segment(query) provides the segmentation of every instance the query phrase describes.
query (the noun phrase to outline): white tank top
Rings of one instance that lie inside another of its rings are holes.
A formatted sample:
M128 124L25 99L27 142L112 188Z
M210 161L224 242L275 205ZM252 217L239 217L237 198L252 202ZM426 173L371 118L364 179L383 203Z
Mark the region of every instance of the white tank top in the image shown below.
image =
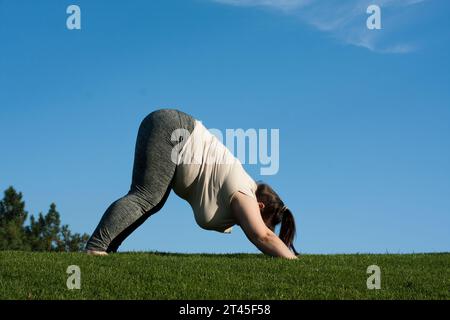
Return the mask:
M176 172L173 184L174 192L189 203L192 207L197 224L204 229L227 233L231 233L232 227L236 222L231 212L230 205L232 198L239 191L256 199L255 193L257 186L253 179L247 174L239 160L223 145L221 141L207 130L200 121L196 121L194 129L178 155Z

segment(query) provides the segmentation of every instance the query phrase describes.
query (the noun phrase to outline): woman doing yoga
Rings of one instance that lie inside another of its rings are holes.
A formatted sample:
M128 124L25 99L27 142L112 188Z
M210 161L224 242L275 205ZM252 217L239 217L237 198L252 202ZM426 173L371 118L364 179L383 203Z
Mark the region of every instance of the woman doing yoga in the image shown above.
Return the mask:
M293 215L273 189L265 184L257 184L246 172L241 164L221 142L204 127L202 123L191 116L178 110L165 109L152 112L141 122L137 138L131 188L127 195L116 201L107 209L97 227L90 238L86 246L87 253L94 255L105 255L111 252L116 252L123 241L150 216L162 208L172 190L191 205L196 221L201 228L229 234L233 225L239 225L252 243L264 253L272 256L295 259L297 254L293 244L296 229ZM274 232L275 226L281 223L279 238Z

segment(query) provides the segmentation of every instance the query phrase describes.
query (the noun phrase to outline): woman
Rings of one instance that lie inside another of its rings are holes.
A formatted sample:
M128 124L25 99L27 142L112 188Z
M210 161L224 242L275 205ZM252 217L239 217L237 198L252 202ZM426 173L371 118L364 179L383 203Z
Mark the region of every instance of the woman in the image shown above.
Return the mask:
M164 109L153 112L144 119L140 126L136 144L132 183L128 194L115 202L108 208L87 244L86 249L89 254L98 255L105 255L111 252L115 252L124 240L128 236L148 218L162 208L172 188L178 196L189 202L193 209L196 221L202 228L230 234L232 226L239 225L243 230L250 241L264 253L272 256L295 259L297 253L293 245L295 233L295 222L292 214L279 197L268 185L255 183L245 171L240 163L223 144L198 121L189 115L177 110ZM280 238L274 234L275 226L281 223Z

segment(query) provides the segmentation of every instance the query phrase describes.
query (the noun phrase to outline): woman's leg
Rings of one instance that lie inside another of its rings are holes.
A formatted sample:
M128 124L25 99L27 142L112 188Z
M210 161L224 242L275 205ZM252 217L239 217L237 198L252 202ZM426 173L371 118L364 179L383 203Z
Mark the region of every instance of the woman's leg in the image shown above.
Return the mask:
M106 211L86 246L86 250L116 252L121 243L148 218L162 208L171 191L171 183L175 173L176 165L171 159L172 149L180 142L171 140L171 135L174 130L182 128L192 132L195 124L194 119L188 115L176 110L160 110L152 113L144 119L140 126L136 144L132 184L128 194L111 205Z

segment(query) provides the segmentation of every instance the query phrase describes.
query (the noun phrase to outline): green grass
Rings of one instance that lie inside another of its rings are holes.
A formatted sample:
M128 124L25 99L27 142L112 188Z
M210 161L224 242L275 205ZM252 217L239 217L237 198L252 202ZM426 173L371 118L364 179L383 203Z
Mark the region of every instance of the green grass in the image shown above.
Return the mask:
M92 257L81 253L73 254L6 252L0 252L0 299L196 299L413 299L450 299L450 254L372 255L305 255L295 262L258 255L186 255L147 253L128 253L116 254L105 257ZM381 290L368 290L366 284L367 276L366 272L368 265L378 265L381 269ZM68 276L65 271L69 265L78 265L81 269L81 290L67 290L66 283Z

